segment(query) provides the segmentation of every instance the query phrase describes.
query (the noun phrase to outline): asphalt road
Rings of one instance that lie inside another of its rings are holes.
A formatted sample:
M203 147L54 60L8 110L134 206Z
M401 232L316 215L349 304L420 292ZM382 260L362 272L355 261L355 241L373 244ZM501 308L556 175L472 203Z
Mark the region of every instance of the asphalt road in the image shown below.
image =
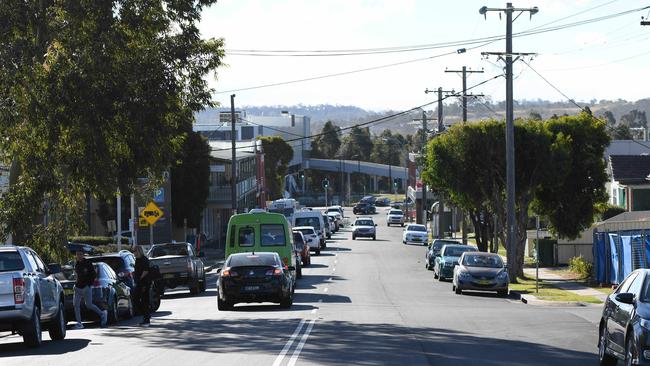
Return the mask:
M424 269L424 247L401 244L402 228L386 227L384 208L374 217L379 225L377 240L365 239L352 240L347 228L336 234L319 257L312 257L312 266L303 270L304 277L299 281L294 305L289 311L270 304L236 306L234 311L220 313L216 307L215 274L211 275L208 291L200 296L192 296L185 290L172 292L164 298L160 310L153 316L151 328L139 328L135 318L104 329L90 323L85 330L69 330L65 341L51 342L45 333L43 346L38 349L25 349L19 337L0 334L0 364L4 366L17 365L228 365L446 365L593 365L597 363L597 324L601 306L577 307L549 307L533 306L487 294L454 295L449 282L434 281L432 273Z

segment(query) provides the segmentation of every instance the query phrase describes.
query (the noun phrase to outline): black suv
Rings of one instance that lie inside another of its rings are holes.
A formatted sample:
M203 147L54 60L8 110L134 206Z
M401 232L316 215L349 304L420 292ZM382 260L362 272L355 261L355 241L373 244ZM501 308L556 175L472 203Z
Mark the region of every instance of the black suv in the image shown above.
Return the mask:
M364 202L359 202L358 204L353 207L353 212L355 215L358 214L368 215L369 214L375 214L376 212L376 208L374 205Z

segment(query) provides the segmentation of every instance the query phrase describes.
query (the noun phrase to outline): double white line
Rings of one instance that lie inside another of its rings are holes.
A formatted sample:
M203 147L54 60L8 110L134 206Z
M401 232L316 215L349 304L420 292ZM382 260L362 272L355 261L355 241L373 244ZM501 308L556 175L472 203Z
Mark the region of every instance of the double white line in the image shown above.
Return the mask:
M295 366L299 356L307 340L316 320L317 319L313 319L308 322L304 319L300 321L300 322L294 332L289 339L285 345L280 353L275 360L272 366L280 366L285 357L291 348L293 344L300 334L305 324L307 324L306 329L300 338L300 340L293 352L293 353L288 363L288 366Z

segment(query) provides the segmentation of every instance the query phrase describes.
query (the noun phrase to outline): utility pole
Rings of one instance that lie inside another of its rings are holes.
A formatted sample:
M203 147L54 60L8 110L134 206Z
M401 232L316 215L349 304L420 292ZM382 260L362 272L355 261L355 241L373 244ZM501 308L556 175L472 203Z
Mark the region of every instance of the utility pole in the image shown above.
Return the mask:
M427 198L427 188L426 184L423 179L422 184L422 197L423 217L422 222L426 227L428 219ZM422 126L423 130L422 139L422 149L421 154L424 156L426 149L426 140L428 128L427 123L427 119L426 112L424 109L422 112Z
M506 194L507 198L506 217L506 246L508 263L510 264L509 271L510 277L515 280L514 264L516 260L515 242L516 238L515 193L515 156L513 106L513 81L512 66L513 62L512 41L512 15L514 11L522 12L529 12L531 17L538 12L538 7L528 8L514 8L511 3L507 3L505 8L488 8L486 5L479 9L479 13L485 16L488 11L506 12L506 49L505 53L490 52L481 54L486 55L499 55L499 57L505 56L506 88L506 181L507 187ZM528 55L534 55L531 53L517 53L517 58Z
M455 93L455 90L445 91L440 86L437 90L438 96L438 104L437 108L438 114L438 125L437 134L441 134L444 130L443 111L443 93ZM444 238L444 229L442 223L442 217L444 213L444 198L442 193L440 192L438 202L438 229L437 238ZM435 91L426 89L424 93L437 92Z
M236 128L235 124L236 122L235 109L234 102L235 94L231 94L231 149L232 153L231 158L231 204L232 215L235 215L237 212L237 204L236 183L237 185L236 176L237 163L236 156Z
M466 66L462 66L462 70L444 70L447 72L461 73L462 77L462 113L463 123L467 123L467 85L466 81L467 77L467 73L483 73L483 70L468 70ZM467 243L467 232L465 216L465 211L461 209L462 217L460 224L462 236L462 242L465 246ZM472 97L483 96L483 94L471 94Z

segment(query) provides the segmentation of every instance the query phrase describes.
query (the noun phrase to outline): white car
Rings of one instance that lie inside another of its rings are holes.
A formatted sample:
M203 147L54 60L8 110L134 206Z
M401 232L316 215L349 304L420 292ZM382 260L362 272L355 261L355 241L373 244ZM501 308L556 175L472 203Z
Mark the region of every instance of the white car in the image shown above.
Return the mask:
M309 246L310 250L314 250L318 256L321 248L320 245L320 240L319 236L313 227L309 226L299 226L297 227L293 227L292 231L298 232L302 233L305 240L305 243Z
M404 230L403 235L403 244L416 243L414 244L428 245L429 239L428 231L425 225L415 224L408 224Z
M405 219L403 211L398 209L390 209L387 215L387 225L389 226L393 224L397 224L402 226L403 227L405 223Z
M333 217L335 221L335 227L336 225L335 231L338 231L339 227L342 227L343 225L343 219L341 214L337 211L328 211L326 216Z

